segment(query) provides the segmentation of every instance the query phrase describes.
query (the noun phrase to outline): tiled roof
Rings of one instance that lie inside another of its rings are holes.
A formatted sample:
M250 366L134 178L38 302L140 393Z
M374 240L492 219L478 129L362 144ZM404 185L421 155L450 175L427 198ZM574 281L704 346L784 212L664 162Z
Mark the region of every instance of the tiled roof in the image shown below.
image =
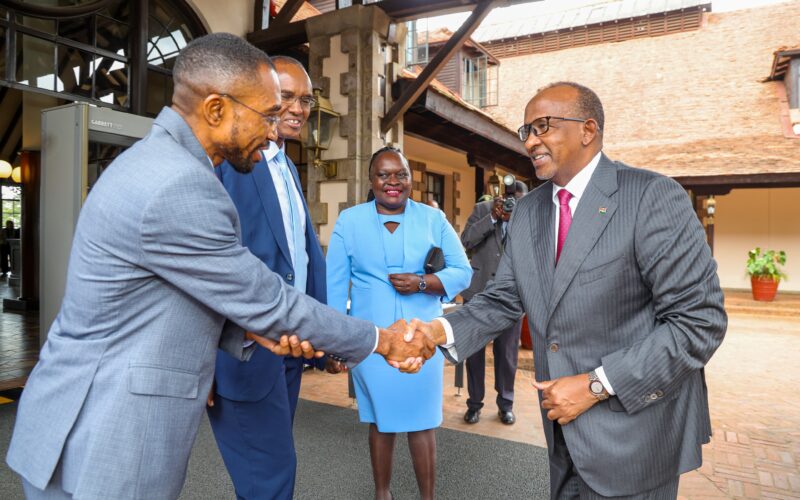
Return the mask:
M473 35L474 39L479 42L484 42L553 31L650 15L701 6L710 6L711 0L621 0L612 2L604 1L574 9L557 12L542 13L541 7L531 3L530 15L509 21L499 23L483 24L477 28Z
M783 81L764 81L772 69L776 49L800 45L800 32L786 19L800 19L800 2L792 1L751 9L719 13L706 13L701 29L672 35L593 45L502 59L499 71L500 91L498 105L487 109L495 118L512 126L521 124L525 103L543 86L551 82L569 80L585 84L597 92L605 108L604 148L613 159L677 177L710 177L724 175L750 175L800 173L800 138L793 138L787 130L788 110Z
M506 130L515 135L517 134L516 130L509 127L496 119L491 115L487 113L480 108L473 105L464 100L455 92L438 80L434 78L429 85L429 89L433 90L439 94L451 100L460 106L480 115L490 122ZM420 73L409 69L402 69L399 75L400 78L411 80L415 80Z

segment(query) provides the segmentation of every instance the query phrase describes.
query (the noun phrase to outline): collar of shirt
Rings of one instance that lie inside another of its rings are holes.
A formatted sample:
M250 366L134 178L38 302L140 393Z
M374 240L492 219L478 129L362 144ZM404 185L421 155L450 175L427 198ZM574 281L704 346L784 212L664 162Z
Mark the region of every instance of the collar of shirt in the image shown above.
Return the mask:
M268 163L272 162L280 151L285 151L283 146L279 147L274 141L270 141L267 149L262 150L262 155L263 153L265 159Z
M585 191L592 176L599 162L602 152L598 152L586 166L573 177L566 186L559 186L553 183L552 194L552 199L555 205L559 207L559 201L556 193L563 188L567 189L573 196L569 203L573 213L580 199Z

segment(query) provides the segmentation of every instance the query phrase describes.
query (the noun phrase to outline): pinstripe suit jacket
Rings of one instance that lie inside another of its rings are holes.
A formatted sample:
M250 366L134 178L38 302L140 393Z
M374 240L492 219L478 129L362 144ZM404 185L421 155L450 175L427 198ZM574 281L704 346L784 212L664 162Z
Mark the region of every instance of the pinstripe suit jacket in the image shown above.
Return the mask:
M570 231L557 267L555 263L555 208L552 200L552 185L549 181L519 201L512 217L505 252L494 281L463 308L447 316L455 332L455 348L461 360L485 345L494 333L511 325L523 312L527 313L534 340L536 379L541 381L588 372L602 365L617 396L600 403L562 428L568 449L582 478L597 492L607 496L631 494L651 489L701 465L701 445L708 441L711 430L703 368L724 337L727 321L715 265L702 228L683 189L670 178L610 161L604 154L575 212ZM553 424L542 414L549 449L553 449Z
M170 108L163 108L148 135L117 158L101 176L81 210L72 247L63 302L21 398L7 460L11 468L42 490L61 463L63 489L82 499L176 499L183 484L189 456L211 384L218 345L242 357L243 328L277 337L284 331L296 331L319 347L358 363L373 351L376 331L371 323L339 314L288 285L240 244L240 224L234 204L213 172L205 152L184 120Z

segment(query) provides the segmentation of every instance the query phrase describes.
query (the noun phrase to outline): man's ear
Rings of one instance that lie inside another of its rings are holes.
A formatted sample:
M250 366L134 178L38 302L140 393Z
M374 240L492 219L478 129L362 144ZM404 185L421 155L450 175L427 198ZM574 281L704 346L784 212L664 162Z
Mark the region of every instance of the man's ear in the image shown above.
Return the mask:
M587 146L597 137L599 131L597 122L593 119L589 119L584 122L583 127L582 145Z
M210 94L202 101L202 109L204 118L210 127L219 127L223 120L224 113L230 112L230 107L228 107L219 94Z

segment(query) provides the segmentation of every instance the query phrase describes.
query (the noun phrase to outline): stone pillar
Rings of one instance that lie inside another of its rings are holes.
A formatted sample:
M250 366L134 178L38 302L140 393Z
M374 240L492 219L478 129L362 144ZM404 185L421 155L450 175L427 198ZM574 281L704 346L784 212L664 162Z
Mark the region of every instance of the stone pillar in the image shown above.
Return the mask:
M337 176L328 180L322 172L315 169L309 158L308 185L308 202L312 220L318 231L322 245L326 248L337 216L340 210L366 200L369 185L367 172L369 160L374 151L386 145L402 148L402 120L384 136L380 133L380 120L391 105L391 86L404 63L404 51L402 45L405 35L405 25L396 24L379 8L373 5L356 5L310 18L306 22L309 44L309 72L314 85L322 88L322 94L329 98L336 111L341 114L338 130L334 135L330 148L322 153L322 159L337 161Z

